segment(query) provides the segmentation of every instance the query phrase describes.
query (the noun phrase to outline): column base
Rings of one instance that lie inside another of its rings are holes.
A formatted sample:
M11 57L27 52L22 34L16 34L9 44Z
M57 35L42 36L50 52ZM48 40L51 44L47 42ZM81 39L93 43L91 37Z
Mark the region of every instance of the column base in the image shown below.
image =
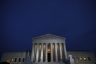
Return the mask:
M34 64L67 64L69 63L59 62L40 62L36 63L31 63Z

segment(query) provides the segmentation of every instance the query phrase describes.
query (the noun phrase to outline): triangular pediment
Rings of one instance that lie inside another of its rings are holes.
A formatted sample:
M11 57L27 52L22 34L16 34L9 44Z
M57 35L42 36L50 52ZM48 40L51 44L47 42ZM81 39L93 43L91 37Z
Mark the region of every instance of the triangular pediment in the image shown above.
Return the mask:
M39 36L33 38L33 39L44 38L63 38L64 40L64 37L59 36L52 34L47 34Z

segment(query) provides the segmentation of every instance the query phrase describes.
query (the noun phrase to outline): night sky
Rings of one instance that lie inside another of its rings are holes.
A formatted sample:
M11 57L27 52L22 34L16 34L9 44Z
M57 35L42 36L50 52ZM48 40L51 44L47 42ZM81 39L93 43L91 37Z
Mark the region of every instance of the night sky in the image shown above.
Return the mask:
M95 0L1 0L0 3L0 17L1 15L0 25L1 29L0 30L0 52L9 51L20 51L31 50L32 46L32 37L37 36L43 35L48 33L53 34L60 36L62 36L66 38L67 51L68 50L81 50L92 51L96 51L96 19L95 21L96 15L96 7Z

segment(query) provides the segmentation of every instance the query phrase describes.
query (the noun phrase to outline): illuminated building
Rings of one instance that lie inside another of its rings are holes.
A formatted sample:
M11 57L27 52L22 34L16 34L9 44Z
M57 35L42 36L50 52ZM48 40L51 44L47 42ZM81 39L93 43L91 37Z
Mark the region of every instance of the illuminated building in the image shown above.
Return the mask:
M1 61L7 61L11 63L9 64L50 64L48 63L53 64L62 64L60 63L65 64L95 64L95 56L93 52L89 52L75 51L66 51L66 45L65 40L67 40L63 37L50 34L44 34L46 35L39 36L32 38L32 50L30 53L29 51L27 52L23 51L25 52L7 52L2 55Z

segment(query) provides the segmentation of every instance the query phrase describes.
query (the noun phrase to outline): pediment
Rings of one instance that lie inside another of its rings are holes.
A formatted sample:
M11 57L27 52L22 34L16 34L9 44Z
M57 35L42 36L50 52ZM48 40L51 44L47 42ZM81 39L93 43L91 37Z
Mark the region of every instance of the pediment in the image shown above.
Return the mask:
M44 34L46 35L36 36L38 37L33 37L33 39L45 38L57 38L66 39L63 37L52 34Z

